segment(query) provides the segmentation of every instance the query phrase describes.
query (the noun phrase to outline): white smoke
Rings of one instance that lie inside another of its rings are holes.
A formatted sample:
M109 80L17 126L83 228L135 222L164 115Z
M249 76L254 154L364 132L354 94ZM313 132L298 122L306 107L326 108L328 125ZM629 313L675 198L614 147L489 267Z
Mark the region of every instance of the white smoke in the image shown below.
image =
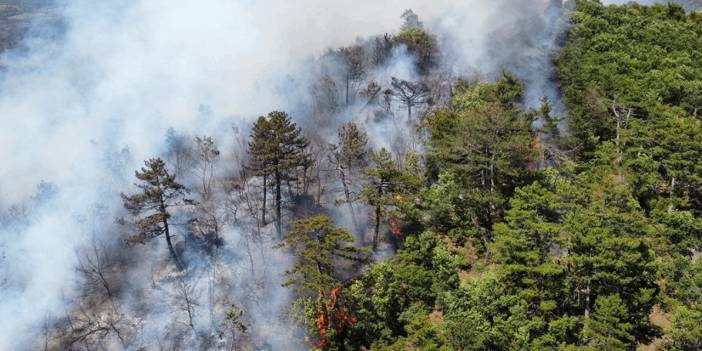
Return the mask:
M75 249L88 242L92 235L109 235L114 210L120 206L118 192L127 191L133 170L144 160L163 151L163 137L169 127L196 135L208 134L227 144L222 149L242 144L232 137L230 124L246 124L256 116L275 109L296 110L307 91L289 89L289 77L303 81L310 70L305 64L328 48L351 44L355 38L395 31L401 25L400 13L409 7L421 16L428 29L442 36L448 61L456 74L480 74L489 78L505 66L538 83L532 98L555 93L547 86L551 41L540 50L527 52L533 65L519 65L524 53L511 52L509 58L498 51L513 44L510 40L553 41L556 33L550 28L555 20L545 17L548 0L390 1L252 0L154 0L106 1L70 0L54 5L63 26L36 28L38 35L28 37L20 49L3 54L0 94L0 211L10 214L0 224L0 349L18 349L25 338L32 336L47 314L62 314L63 298L74 291ZM521 25L529 21L537 31L515 35ZM106 206L99 218L94 218L96 205ZM130 157L111 157L126 148Z

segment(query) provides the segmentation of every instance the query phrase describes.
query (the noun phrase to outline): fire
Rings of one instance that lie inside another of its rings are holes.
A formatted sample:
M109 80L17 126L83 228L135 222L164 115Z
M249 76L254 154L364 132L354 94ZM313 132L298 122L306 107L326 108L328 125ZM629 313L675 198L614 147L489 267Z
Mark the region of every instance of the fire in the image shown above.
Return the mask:
M526 155L525 160L528 161L528 167L531 172L537 171L538 167L538 163L543 157L541 156L542 150L540 139L538 135L537 135L534 140L530 146L530 150L531 152Z
M321 304L317 307L318 316L315 322L319 335L318 347L326 351L331 345L333 335L342 333L353 325L357 321L356 317L351 315L346 307L340 302L338 297L341 291L342 287L336 287L330 290L328 302L326 299L327 295L324 291L320 291L320 299Z
M394 217L390 217L389 221L391 232L394 235L392 236L399 237L401 234L401 229L399 221Z

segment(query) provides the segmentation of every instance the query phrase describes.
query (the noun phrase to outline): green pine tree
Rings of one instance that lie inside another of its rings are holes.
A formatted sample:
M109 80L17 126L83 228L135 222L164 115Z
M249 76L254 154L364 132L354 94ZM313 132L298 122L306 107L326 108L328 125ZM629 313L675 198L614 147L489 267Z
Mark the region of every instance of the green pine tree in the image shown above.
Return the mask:
M511 75L505 73L504 77L494 84L463 84L458 86L456 93L449 103L449 109L437 111L428 120L429 137L428 142L427 160L430 179L436 179L440 174L453 173L454 178L465 191L463 196L470 196L478 217L474 218L472 225L473 231L480 234L485 247L491 239L490 235L493 224L499 221L508 198L516 187L525 184L532 179L537 159L533 147L536 135L532 129L533 115L521 112L517 107L523 92L523 85Z
M184 195L188 193L188 189L176 181L175 176L169 173L163 160L155 158L144 162L146 166L135 172L135 176L141 183L134 184L142 191L132 195L121 194L124 206L135 218L137 233L129 238L130 242L143 242L162 235L165 237L169 252L178 269L182 270L183 266L173 246L170 220L172 208L185 204Z
M272 169L269 158L272 151L270 150L272 146L270 143L271 137L271 128L268 119L261 115L254 124L252 128L250 139L248 146L248 152L250 159L247 168L253 171L256 176L262 177L263 184L262 187L263 192L262 196L261 221L263 225L267 224L266 216L267 208L267 194L268 182L271 175Z
M260 117L254 125L249 149L252 159L250 166L260 175L264 177L264 208L262 218L265 224L265 208L266 178L270 176L275 197L276 225L278 237L282 239L282 190L283 182L293 179L296 170L304 165L308 160L305 150L309 142L302 136L300 128L293 122L285 112L275 111L270 113L265 117Z
M632 334L639 340L644 340L651 335L652 331L648 315L656 299L658 289L655 283L656 269L653 255L645 239L651 236L654 229L648 222L639 204L633 197L629 186L626 180L628 176L616 164L618 158L613 144L609 144L598 152L598 158L591 162L591 170L581 175L579 180L585 197L578 200L585 206L566 215L564 221L564 227L569 237L569 258L572 271L570 275L579 311L589 318L595 302L599 296L618 294L627 310L626 318L633 326Z
M564 303L567 295L565 281L566 275L565 258L552 254L552 250L559 248L562 240L559 236L561 232L559 199L556 193L538 183L535 183L526 187L517 189L516 193L510 202L511 208L506 212L505 222L496 224L494 228L495 244L494 242L495 261L501 264L500 270L504 275L505 290L516 295L527 302L529 307L529 314L533 317L543 318L547 321L561 315L565 309Z
M332 220L326 216L318 216L294 221L292 227L279 247L289 249L294 253L296 261L293 267L285 273L290 278L284 285L289 286L294 285L300 288L301 292L314 293L319 291L328 290L342 282L340 274L337 270L336 259L341 259L358 262L363 262L365 259L364 255L365 251L352 246L353 239L345 229L334 226Z
M343 289L343 277L338 267L341 260L357 264L365 262L368 260L366 251L353 246L353 238L345 229L334 226L331 219L325 215L295 221L283 242L277 247L289 249L293 253L295 260L293 267L284 273L289 278L283 286L296 286L301 295L300 302L304 306L308 324L312 333L317 334L319 340L318 347L325 350L336 349L337 344L343 345L348 331L353 324L354 319L349 312L344 301L345 297Z
M588 349L606 351L623 351L636 349L636 339L632 334L634 330L634 326L628 322L630 317L624 302L617 293L612 295L602 295L597 298L595 309L590 319L586 322L584 330L584 335L587 341Z
M676 351L690 351L702 349L702 304L698 303L691 307L681 306L673 313L672 326L668 334L665 346L665 350Z
M372 165L365 170L366 183L362 191L363 202L373 208L374 231L373 234L373 250L377 249L381 222L384 217L387 213L388 209L394 202L393 191L396 187L400 172L390 153L384 147L377 153L371 151L370 156Z

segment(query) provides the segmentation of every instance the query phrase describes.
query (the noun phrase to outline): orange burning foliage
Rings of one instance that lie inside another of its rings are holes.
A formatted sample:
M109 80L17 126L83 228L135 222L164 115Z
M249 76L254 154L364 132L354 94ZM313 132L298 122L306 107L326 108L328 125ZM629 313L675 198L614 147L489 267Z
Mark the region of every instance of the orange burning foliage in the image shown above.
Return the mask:
M528 161L528 167L531 172L536 172L538 168L538 164L541 158L541 154L542 150L540 140L541 139L537 136L534 140L530 147L531 151L525 158L526 161Z
M401 229L400 224L398 219L394 217L389 217L389 221L391 232L393 236L398 237L401 235Z
M357 320L355 316L350 315L347 308L339 300L338 296L341 291L342 287L336 287L330 290L328 301L327 294L323 291L320 292L320 305L317 309L319 314L315 322L319 335L318 347L324 350L328 349L331 345L331 339L333 335L343 333L343 331L351 327Z

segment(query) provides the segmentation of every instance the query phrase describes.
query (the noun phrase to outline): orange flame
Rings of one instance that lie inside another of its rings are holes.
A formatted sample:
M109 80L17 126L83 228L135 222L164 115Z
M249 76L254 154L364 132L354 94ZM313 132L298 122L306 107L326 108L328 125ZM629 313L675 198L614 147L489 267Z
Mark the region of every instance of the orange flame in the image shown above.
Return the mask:
M531 172L536 172L538 168L538 163L541 158L542 147L541 146L540 139L537 135L530 147L530 152L525 156L525 160L528 161L528 167Z
M394 217L390 217L389 221L391 232L393 236L397 237L401 236L401 229L399 221Z
M348 309L339 302L338 296L341 291L341 287L336 287L330 290L330 297L328 301L325 301L326 295L325 291L320 291L321 305L317 307L318 316L315 321L319 336L318 347L326 351L331 345L332 340L330 334L338 334L351 327L357 321L356 317L349 314ZM333 331L335 333L329 333Z

